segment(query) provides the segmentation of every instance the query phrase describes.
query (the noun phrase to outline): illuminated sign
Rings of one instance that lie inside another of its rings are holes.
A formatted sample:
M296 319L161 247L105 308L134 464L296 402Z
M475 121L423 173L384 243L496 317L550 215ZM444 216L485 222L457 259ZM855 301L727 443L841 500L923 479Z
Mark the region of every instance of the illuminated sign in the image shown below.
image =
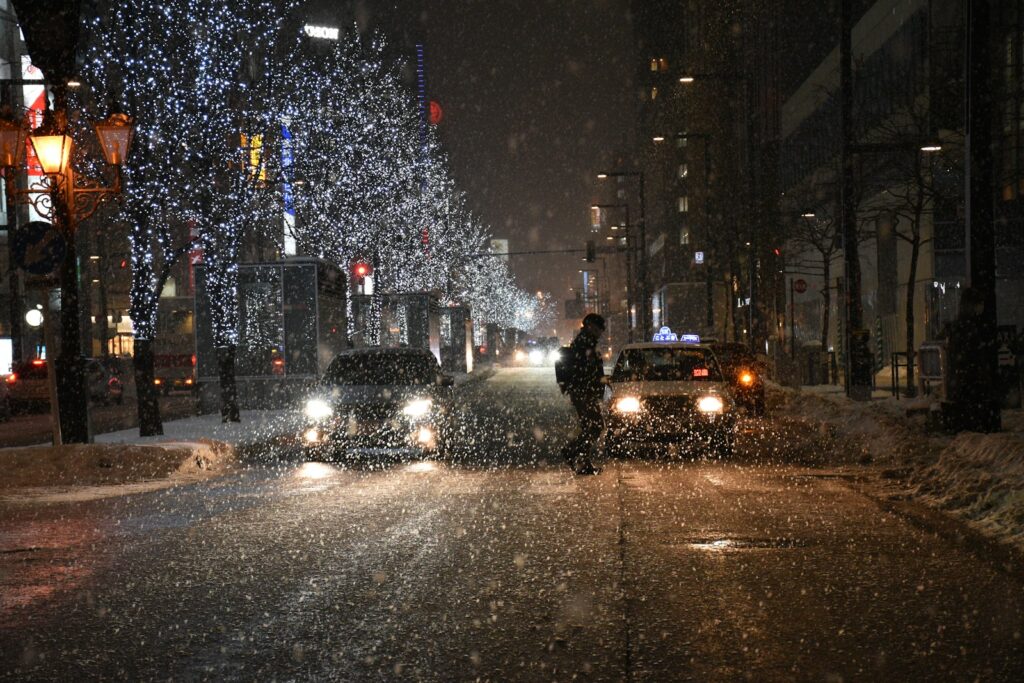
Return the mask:
M658 332L653 335L652 342L678 342L678 337L669 327L665 326L660 328Z
M304 25L304 32L308 37L313 38L339 41L339 29L335 27L331 27L311 25Z
M684 343L691 343L695 344L700 343L700 336L696 334L685 334L680 336L680 340Z
M693 377L700 377L704 378L709 377L709 372L708 368L694 368L692 374Z
M704 263L705 259L705 255L703 251L696 251L694 254L694 262L699 265Z

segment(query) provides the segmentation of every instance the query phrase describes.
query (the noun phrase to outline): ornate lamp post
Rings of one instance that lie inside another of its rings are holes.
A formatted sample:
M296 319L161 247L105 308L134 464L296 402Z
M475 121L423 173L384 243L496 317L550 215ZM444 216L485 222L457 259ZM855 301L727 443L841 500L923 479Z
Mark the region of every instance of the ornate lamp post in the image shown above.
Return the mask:
M60 440L67 443L86 443L90 440L84 358L81 353L80 311L76 238L78 225L93 215L101 206L121 193L121 167L128 153L134 132L131 118L119 112L94 126L106 162L115 169L113 184L108 185L77 173L71 161L74 143L67 130L66 107L63 86L55 89L55 109L44 112L42 125L27 135L43 175L23 189L17 186L14 170L18 167L27 130L11 119L0 121L0 160L8 197L11 202L32 205L39 214L52 223L65 242L64 257L59 270L59 282L61 290L61 328L60 349L54 363L57 379L57 408L59 412Z

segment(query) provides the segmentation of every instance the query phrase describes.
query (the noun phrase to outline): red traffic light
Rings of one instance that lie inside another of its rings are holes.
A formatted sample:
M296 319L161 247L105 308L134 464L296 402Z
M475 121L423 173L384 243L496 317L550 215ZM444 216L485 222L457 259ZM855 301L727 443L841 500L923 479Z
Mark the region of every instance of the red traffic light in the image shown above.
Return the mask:
M359 261L352 264L352 274L358 278L364 278L372 274L373 270L371 265L366 262Z

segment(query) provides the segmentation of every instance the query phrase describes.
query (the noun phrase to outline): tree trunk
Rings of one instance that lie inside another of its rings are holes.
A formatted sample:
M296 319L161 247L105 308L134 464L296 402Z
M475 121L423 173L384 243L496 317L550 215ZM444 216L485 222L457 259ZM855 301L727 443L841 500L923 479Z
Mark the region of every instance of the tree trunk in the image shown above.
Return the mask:
M831 274L830 263L830 257L823 258L823 270L824 286L822 293L824 299L823 308L821 334L821 348L822 352L828 352L828 341L830 321L831 298L830 281Z
M139 421L139 433L141 437L159 435L163 434L162 422L159 407L159 397L157 389L154 383L154 363L153 340L137 338L134 341L134 373L137 397L137 405Z
M221 391L221 416L223 422L240 422L240 417L237 396L237 387L235 377L235 367L236 345L217 348L220 387Z
M915 395L915 352L914 307L916 276L920 247L920 236L916 234L911 242L912 249L907 284L905 320L906 330L907 375L906 380L906 393L908 397Z

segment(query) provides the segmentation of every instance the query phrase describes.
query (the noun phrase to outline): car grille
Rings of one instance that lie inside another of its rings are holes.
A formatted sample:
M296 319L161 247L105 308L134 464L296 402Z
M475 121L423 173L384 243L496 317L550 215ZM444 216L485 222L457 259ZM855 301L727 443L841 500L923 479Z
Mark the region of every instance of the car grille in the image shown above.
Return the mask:
M642 402L648 413L656 419L668 419L691 416L694 411L694 401L691 397L683 396L654 396L642 398Z

